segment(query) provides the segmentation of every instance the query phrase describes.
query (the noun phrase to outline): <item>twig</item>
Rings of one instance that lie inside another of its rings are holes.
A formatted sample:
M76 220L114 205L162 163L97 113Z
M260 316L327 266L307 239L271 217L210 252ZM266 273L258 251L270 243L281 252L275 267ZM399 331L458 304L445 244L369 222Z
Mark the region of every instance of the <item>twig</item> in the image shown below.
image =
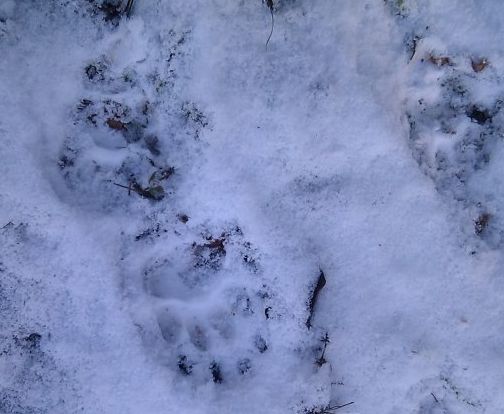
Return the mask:
M306 322L306 325L309 329L311 326L311 320L313 316L315 306L320 292L326 284L326 281L324 272L320 269L320 271L317 283L310 297L308 306L309 314L308 318Z
M320 341L324 343L324 345L321 356L315 361L316 364L320 367L321 367L327 362L325 358L325 354L327 347L327 346L330 342L330 340L327 332L326 331L325 335Z
M13 223L14 222L10 221L1 228L4 229L8 227L9 226L13 225Z
M267 50L269 42L272 36L274 28L274 7L273 0L266 0L267 7L269 8L271 15L271 30L268 38L266 44L266 50Z
M130 17L133 7L134 0L128 0L128 2L125 8L125 13L128 18Z
M350 402L339 406L330 407L330 410L337 410L348 406L354 404L354 402Z
M128 190L128 195L131 195L131 191L132 191L144 198L159 201L164 198L165 194L163 187L159 185L155 185L145 188L136 182L132 181L129 186L124 186L124 185L113 182L112 183L117 186Z
M124 185L113 182L113 184L119 187L124 188L129 190L132 189L128 186L124 186Z
M132 195L131 194L131 191L133 191L138 194L138 195L143 196L142 192L139 190L143 189L137 184L133 182L130 182L128 186L126 186L113 182L113 184L119 187L124 188L128 190L128 196Z

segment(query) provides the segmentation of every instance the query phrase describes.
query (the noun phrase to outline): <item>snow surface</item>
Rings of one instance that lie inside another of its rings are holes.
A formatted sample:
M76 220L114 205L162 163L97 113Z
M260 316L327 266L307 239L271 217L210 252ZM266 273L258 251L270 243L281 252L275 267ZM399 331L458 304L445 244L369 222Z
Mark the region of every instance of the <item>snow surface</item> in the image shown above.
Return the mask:
M502 186L504 56L501 50L504 4L497 0L274 0L275 32L266 50L271 13L262 1L200 0L137 0L130 19L109 14L116 9L100 0L0 0L0 266L0 413L349 413L498 413L504 410L504 312ZM322 270L327 281L315 304L309 328L310 300Z

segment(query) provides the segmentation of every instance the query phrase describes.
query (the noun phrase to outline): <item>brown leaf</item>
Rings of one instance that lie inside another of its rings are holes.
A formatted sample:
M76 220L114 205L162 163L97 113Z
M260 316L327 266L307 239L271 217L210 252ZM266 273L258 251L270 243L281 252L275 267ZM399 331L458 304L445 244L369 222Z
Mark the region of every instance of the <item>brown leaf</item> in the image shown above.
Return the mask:
M489 64L488 60L486 58L482 58L474 59L474 57L471 61L471 65L474 72L478 73L484 70Z
M432 54L430 54L427 59L429 62L439 67L449 65L447 66L452 66L452 62L450 58L446 56L436 56Z
M220 251L225 251L225 247L224 245L225 239L212 239L210 242L204 245L206 247Z
M109 128L120 131L128 129L126 127L126 126L127 125L119 120L112 118L108 118L106 121L106 122L109 127Z

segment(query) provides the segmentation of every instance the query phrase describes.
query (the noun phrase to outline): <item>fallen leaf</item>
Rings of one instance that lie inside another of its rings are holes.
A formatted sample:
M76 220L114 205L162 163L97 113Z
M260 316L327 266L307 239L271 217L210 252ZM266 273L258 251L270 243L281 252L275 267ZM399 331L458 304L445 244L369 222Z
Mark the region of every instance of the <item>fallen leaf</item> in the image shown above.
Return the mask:
M109 128L120 131L122 130L126 130L126 124L122 122L119 120L112 118L110 118L106 120L106 122L109 127Z
M489 64L488 60L486 58L482 58L480 59L472 59L471 62L472 70L473 68L474 72L478 73L484 70Z

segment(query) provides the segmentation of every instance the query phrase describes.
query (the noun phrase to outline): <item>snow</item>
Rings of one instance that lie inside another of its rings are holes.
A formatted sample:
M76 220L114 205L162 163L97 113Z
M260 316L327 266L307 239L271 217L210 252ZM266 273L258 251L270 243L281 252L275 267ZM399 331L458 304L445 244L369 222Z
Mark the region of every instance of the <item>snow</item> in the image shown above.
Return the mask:
M496 413L502 410L503 283L501 170L502 102L501 2L464 0L387 1L279 0L274 2L275 31L266 50L271 11L261 1L136 1L131 19L105 14L102 1L0 2L0 176L0 413L329 413ZM326 276L308 327L309 303L321 271ZM474 61L489 61L479 72ZM328 408L354 402L338 410Z

